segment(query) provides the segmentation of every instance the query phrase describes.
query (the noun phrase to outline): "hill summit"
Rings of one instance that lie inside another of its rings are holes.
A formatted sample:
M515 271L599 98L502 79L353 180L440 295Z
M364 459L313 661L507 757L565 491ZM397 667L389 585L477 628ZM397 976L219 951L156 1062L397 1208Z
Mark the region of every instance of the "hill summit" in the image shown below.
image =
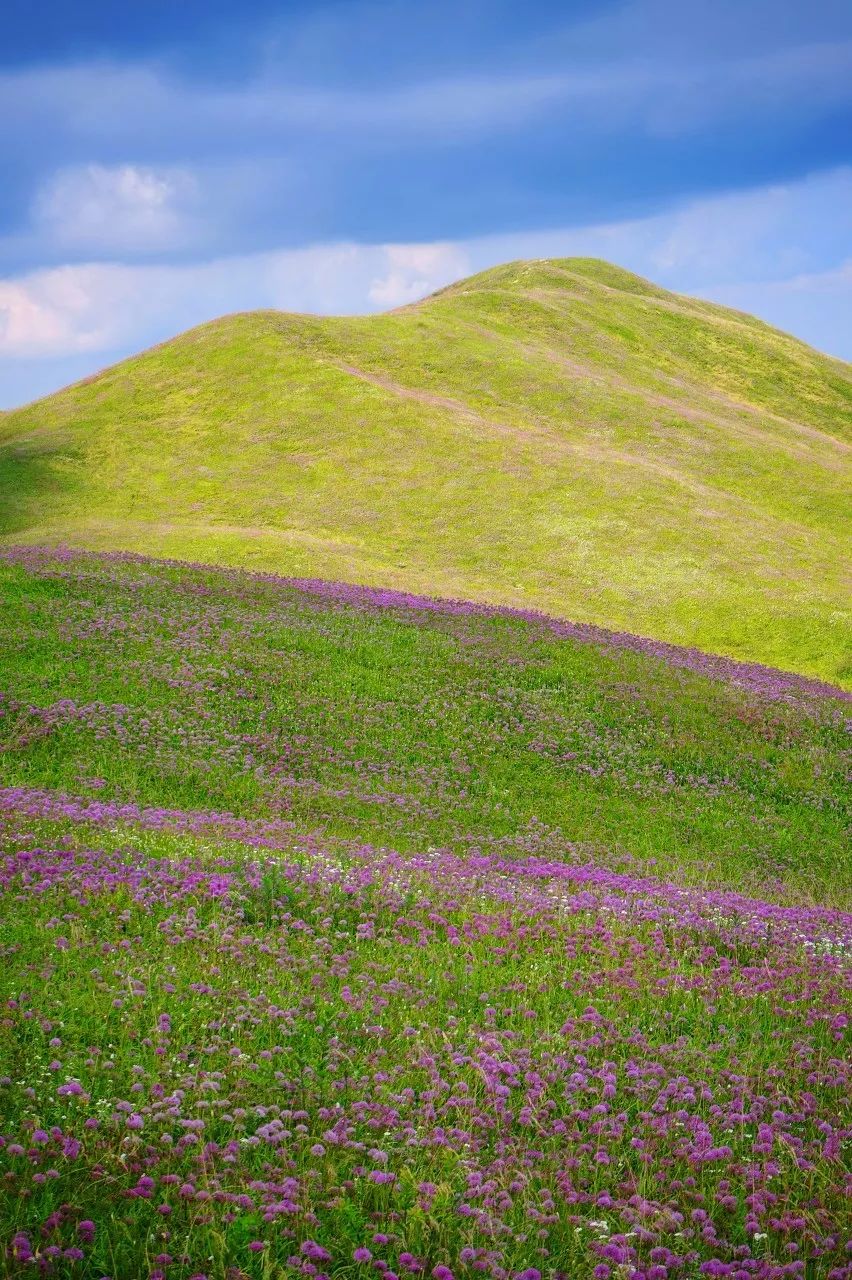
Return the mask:
M261 311L216 320L0 419L0 541L134 551L526 607L850 684L844 567L849 525L852 369L747 315L671 293L607 263L587 258L513 262L462 281L412 306L368 317L325 317Z

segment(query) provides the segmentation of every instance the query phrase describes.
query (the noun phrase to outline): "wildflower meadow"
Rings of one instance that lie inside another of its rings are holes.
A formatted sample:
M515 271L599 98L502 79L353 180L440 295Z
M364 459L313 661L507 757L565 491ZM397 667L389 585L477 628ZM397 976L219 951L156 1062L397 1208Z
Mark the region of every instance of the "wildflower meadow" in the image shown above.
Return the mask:
M13 547L0 556L0 1275L156 1280L399 1279L483 1280L847 1280L852 1274L848 1020L852 934L848 832L848 694L814 681L520 612L113 555Z

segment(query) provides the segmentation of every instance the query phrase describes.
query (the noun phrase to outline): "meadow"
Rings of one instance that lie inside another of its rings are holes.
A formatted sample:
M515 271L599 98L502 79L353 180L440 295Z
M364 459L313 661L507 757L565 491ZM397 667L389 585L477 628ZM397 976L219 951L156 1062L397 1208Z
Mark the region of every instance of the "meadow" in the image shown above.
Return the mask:
M810 679L527 614L310 580L301 582L125 556L19 546L0 553L0 921L0 1274L125 1280L272 1280L276 1277L538 1280L848 1279L850 871L848 827L848 694Z

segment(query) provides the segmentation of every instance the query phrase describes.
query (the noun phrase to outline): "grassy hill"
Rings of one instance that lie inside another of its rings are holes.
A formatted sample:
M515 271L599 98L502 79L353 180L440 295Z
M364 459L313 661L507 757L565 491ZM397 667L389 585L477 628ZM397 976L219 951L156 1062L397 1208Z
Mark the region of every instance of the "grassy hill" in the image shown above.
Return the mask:
M747 1280L835 1280L846 1273L849 953L852 942L845 734L848 705L801 679L774 680L722 663L697 671L631 645L511 614L380 592L78 552L22 548L0 553L0 1182L0 1274L100 1280L369 1280L574 1280L676 1280L705 1275Z
M42 542L122 549L537 608L845 683L851 683L844 574L850 529L852 369L747 316L669 293L601 261L569 259L512 263L465 280L413 307L372 317L330 318L261 311L217 320L0 420L0 535L7 543Z

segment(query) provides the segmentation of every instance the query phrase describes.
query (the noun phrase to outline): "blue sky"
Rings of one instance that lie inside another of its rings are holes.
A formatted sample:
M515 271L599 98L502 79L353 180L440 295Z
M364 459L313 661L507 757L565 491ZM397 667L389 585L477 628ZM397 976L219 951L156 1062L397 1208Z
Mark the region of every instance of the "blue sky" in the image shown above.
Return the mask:
M145 4L5 0L0 80L0 407L21 403L196 323L226 311L262 306L324 311L368 311L409 301L459 276L505 258L590 253L609 258L665 284L754 311L833 354L852 359L852 7L847 0L543 0L327 1L145 0Z

